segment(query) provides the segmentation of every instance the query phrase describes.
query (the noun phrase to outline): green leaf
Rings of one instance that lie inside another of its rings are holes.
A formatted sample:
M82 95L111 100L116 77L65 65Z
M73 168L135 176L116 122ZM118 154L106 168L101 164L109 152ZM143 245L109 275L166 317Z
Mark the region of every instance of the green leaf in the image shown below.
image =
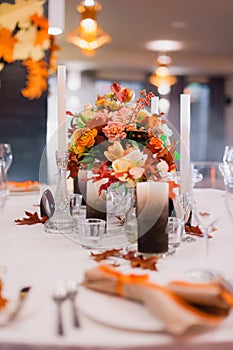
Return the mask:
M115 189L120 187L120 183L114 183L111 187L111 189Z
M180 160L180 154L176 151L174 151L174 156L176 160Z
M85 163L93 162L94 158L93 160L93 157L86 157L80 162Z
M85 124L81 121L79 120L77 123L77 128L80 129L84 128L85 126Z
M167 136L165 135L161 135L160 138L164 143L167 139Z
M92 163L87 166L87 170L92 170L94 167L94 163Z
M132 145L133 146L139 149L139 143L133 140L129 140L129 141Z

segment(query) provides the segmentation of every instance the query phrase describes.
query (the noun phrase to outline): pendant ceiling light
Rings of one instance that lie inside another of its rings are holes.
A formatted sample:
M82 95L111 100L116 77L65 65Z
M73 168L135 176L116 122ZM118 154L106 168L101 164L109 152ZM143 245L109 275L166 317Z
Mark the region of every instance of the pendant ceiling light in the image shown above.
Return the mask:
M150 83L153 85L157 86L159 89L159 93L161 94L165 94L169 93L170 89L170 86L174 85L177 81L176 77L171 75L168 67L170 66L172 62L171 57L164 54L160 54L158 58L156 63L157 67L155 71L149 78Z
M82 51L84 55L91 56L95 54L96 49L107 43L111 42L111 37L106 33L98 26L97 19L97 13L101 11L102 7L97 1L91 0L85 0L80 3L77 7L77 11L81 14L81 18L80 25L67 35L67 41L79 47Z

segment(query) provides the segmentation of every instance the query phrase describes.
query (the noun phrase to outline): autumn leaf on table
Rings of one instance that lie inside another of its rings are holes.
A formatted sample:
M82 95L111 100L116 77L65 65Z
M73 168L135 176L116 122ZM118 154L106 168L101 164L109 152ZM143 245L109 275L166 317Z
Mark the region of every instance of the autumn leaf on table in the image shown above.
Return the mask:
M91 257L93 257L96 262L99 262L103 260L107 260L110 257L116 257L124 259L130 261L130 263L131 267L136 268L148 269L150 270L157 271L157 267L156 266L158 259L156 256L145 257L142 255L137 255L135 251L131 251L125 254L121 253L121 249L112 249L110 250L106 250L100 253L95 253L91 252ZM114 266L119 266L119 263Z
M111 257L116 256L114 257L119 257L119 254L121 249L112 249L110 250L106 250L100 253L95 253L91 252L91 257L93 257L95 261L99 262L108 258L109 257Z
M13 36L11 31L5 28L1 28L0 31L0 58L4 58L2 59L9 63L10 63L14 61L13 54L14 46L17 42L18 40Z
M124 254L121 256L125 259L130 261L131 267L135 268L138 267L143 269L147 269L155 271L157 271L157 269L156 265L158 261L158 257L154 256L144 257L142 254L136 255L136 251L131 251L126 254Z
M186 234L195 235L201 237L203 237L203 234L200 228L198 227L200 226L193 226L186 224L185 226L185 230ZM208 238L212 238L212 236L210 235L208 235ZM213 228L212 231L214 231L217 229Z
M24 60L23 64L27 69L28 70L27 83L27 87L21 90L22 95L27 98L32 99L36 98L40 98L42 92L46 90L48 85L47 80L49 75L48 72L48 66L46 62L44 61L38 61L38 62L31 60L33 59L29 59L25 61Z
M21 225L31 225L39 223L44 223L49 219L46 216L41 218L39 217L37 212L31 213L27 211L25 211L25 213L26 217L22 219L16 219L15 222L16 224Z

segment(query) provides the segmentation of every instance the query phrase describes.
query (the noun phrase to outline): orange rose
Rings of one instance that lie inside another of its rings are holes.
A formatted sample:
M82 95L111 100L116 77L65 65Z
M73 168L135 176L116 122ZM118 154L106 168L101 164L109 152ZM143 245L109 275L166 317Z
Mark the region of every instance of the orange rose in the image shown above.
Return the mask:
M97 130L95 129L84 128L82 129L77 129L72 135L69 149L72 151L76 154L81 154L85 153L86 149L90 148L91 147L95 144L95 138L97 134Z
M153 137L152 137L149 142L152 146L153 144L153 148L155 149L159 149L158 150L162 148L163 147L163 143L162 142L159 138Z

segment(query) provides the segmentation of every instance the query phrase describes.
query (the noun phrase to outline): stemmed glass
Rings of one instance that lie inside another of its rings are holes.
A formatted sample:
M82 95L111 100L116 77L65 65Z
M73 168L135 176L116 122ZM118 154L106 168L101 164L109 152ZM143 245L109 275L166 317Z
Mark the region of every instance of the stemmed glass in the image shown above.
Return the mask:
M219 168L221 172L224 179L225 188L226 192L226 202L229 214L233 220L233 146L231 146L227 145L224 150L223 159L222 163L219 164Z
M229 145L225 146L225 148L223 156L223 163L232 163L233 161L233 145Z
M12 151L11 149L11 145L7 143L1 143L0 146L0 168L1 166L0 172L1 180L0 178L1 184L1 189L4 187L6 191L6 196L9 192L7 186L7 174L10 167L12 163L13 159Z
M0 143L0 157L3 162L4 170L6 175L11 165L13 160L13 156L12 152L11 145L7 143Z
M199 268L186 272L187 276L199 281L206 282L212 280L216 275L217 273L208 268L209 246L209 238L222 214L224 206L224 183L219 168L219 163L215 162L198 162L193 165L203 176L203 180L195 185L192 198L192 206L193 218L195 222L199 227L203 234L204 238L204 260L201 268Z
M190 187L190 192L184 193L182 193L181 188L181 181L180 172L174 172L163 174L163 178L173 181L179 185L180 186L173 190L173 191L176 195L175 199L173 201L174 209L172 213L171 212L171 216L175 216L181 219L183 228L183 233L185 233L185 224L188 223L190 216L191 218L192 212L192 189L195 185L197 183L201 181L203 177L202 174L197 171L197 169L193 169L192 174L192 182ZM182 236L182 242L194 242L196 238L183 235Z

